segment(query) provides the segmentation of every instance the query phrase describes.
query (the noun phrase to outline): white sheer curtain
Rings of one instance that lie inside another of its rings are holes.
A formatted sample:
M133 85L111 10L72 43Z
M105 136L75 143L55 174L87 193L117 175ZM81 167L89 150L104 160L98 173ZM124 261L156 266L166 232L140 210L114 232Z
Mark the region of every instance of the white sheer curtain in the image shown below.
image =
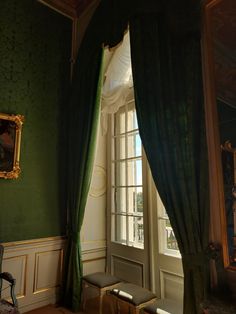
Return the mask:
M105 79L103 87L102 96L102 125L103 133L106 133L107 127L107 119L106 115L108 114L117 112L120 107L125 104L127 98L133 85L132 76L131 64L130 51L130 47L129 32L127 32L124 37L122 42L116 49L111 59L105 74Z

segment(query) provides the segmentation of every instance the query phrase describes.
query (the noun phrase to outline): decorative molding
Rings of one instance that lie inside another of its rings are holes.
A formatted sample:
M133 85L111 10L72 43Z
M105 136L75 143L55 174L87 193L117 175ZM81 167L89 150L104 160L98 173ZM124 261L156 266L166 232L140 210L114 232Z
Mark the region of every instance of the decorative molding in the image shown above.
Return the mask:
M183 293L184 282L184 278L182 275L160 268L160 282L161 298L167 298L171 299L180 300L182 301Z
M86 241L81 243L82 253L82 255L87 254L92 252L96 252L100 250L106 250L106 239L102 240Z
M56 237L51 237L35 239L25 240L20 241L8 242L2 243L2 244L4 247L4 252L7 253L11 253L20 250L26 250L28 249L44 247L45 246L59 244L57 245L64 244L67 238L65 237L67 236L54 236Z
M211 162L209 164L210 190L210 224L211 228L210 233L210 241L222 243L225 268L229 265L229 259L226 228L226 219L224 214L225 208L223 182L223 176L221 160L221 156L220 139L218 123L219 122L216 101L216 94L215 68L215 63L213 47L211 18L212 10L216 5L221 3L223 0L208 0L203 9L203 37L202 44L203 66L204 94L206 125L206 129L208 152L208 158Z
M63 15L71 19L77 18L77 11L75 7L70 4L72 3L68 3L62 0L39 0L37 1L45 5Z
M64 237L50 237L50 238L30 240L28 241L20 241L4 244L3 271L7 271L11 273L16 280L16 291L20 312L23 313L36 308L52 303L56 302L61 282L62 266L66 241Z
M20 312L22 313L50 304L55 304L57 301L60 288L62 271L64 256L64 252L66 244L66 237L50 237L46 238L4 243L3 271L9 271L16 279L16 291ZM92 272L101 271L105 271L106 265L106 240L100 240L98 241L89 241L82 244L82 259L84 267L84 274L88 274ZM7 298L9 297L7 290L3 292L3 296Z
M3 259L3 263L2 268L7 270L10 273L15 273L15 278L17 282L17 285L15 291L17 298L17 299L25 297L26 293L26 277L27 259L27 255L21 255L17 256L7 257ZM8 289L4 290L7 286L7 284L3 283L3 291L2 296L6 298L10 297L10 292Z
M102 166L96 165L95 165L92 177L91 186L90 190L89 195L93 197L99 197L105 194L106 190L106 170Z
M58 249L54 250L40 252L35 254L35 264L34 287L34 293L39 293L43 291L47 291L60 286L61 280L63 261L63 249Z
M143 287L145 286L145 282L144 277L145 277L144 272L144 264L137 261L131 260L131 259L112 254L111 257L111 266L112 274L123 280L125 280Z

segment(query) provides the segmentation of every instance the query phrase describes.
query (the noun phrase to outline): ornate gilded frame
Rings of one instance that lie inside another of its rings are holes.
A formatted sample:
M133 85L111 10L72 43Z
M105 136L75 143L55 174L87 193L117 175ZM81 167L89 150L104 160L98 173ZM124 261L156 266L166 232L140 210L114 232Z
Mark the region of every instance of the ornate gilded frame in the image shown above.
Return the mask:
M24 120L24 116L20 115L16 115L10 114L0 113L0 149L1 147L0 156L0 178L9 179L17 179L21 171L19 164L22 127Z
M227 236L227 226L225 210L225 200L223 180L223 174L221 156L221 150L219 128L218 122L219 120L217 108L216 97L215 72L214 63L215 63L213 49L213 40L211 18L212 20L212 12L213 8L225 0L205 0L203 3L203 31L202 44L203 66L204 91L205 103L206 127L208 147L209 166L210 188L210 204L211 214L210 241L222 244L224 268L235 269L235 267L231 265L229 257L229 252Z

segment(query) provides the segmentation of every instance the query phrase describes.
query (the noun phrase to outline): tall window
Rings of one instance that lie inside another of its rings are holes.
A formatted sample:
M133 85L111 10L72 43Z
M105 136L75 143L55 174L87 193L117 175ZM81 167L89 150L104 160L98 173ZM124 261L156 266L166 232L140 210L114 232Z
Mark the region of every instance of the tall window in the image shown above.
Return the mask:
M138 129L136 113L132 102L120 108L118 112L113 115L112 124L112 152L111 161L112 165L111 170L112 184L111 188L112 200L111 214L112 224L112 241L120 243L129 246L140 248L144 247L143 211L143 190L142 167L142 147Z
M111 221L112 241L129 246L140 248L144 248L144 226L143 211L144 207L143 194L143 179L142 170L143 166L142 145L138 129L136 113L133 100L119 109L118 112L112 115L111 124ZM160 253L165 253L170 255L179 256L179 251L177 242L167 214L158 195L158 213L159 221L158 232Z

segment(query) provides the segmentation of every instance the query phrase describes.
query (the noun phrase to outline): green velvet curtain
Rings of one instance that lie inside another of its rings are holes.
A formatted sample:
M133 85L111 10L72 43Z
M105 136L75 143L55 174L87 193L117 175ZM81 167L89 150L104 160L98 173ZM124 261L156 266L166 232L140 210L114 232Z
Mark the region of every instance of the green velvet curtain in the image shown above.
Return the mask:
M69 116L68 141L68 161L67 196L68 222L68 246L66 251L64 292L63 295L65 305L75 311L79 310L81 295L81 280L83 273L81 258L80 234L91 178L96 144L97 130L99 118L100 102L100 97L102 82L102 58L103 52L102 45L96 44L88 53L89 40L83 46L79 52L72 85L71 96L68 111Z
M184 314L199 314L199 304L207 294L209 273L206 251L208 245L209 227L209 219L208 166L205 127L203 92L201 64L200 31L200 8L194 7L178 8L171 11L164 6L158 11L134 16L130 22L131 55L138 122L142 141L156 186L167 212L177 239L182 258L184 273ZM191 20L191 24L184 23L185 15Z
M127 19L121 18L117 21L111 12L120 11L119 4L115 5L111 0L101 1L96 11L89 24L78 52L77 60L75 66L72 85L70 93L70 98L68 112L68 154L67 199L68 221L68 246L66 251L63 288L63 294L62 303L66 306L74 311L78 311L81 299L81 282L83 271L81 257L80 234L91 178L95 150L95 146L100 107L100 94L103 81L102 66L103 45L109 42L110 46L116 45L122 39L125 27L127 29ZM112 22L110 21L116 21L117 28L108 27Z
M132 65L138 121L142 140L157 188L171 221L181 252L185 279L184 314L198 314L199 304L206 294L209 275L205 252L208 242L209 215L207 155L203 105L200 42L200 6L198 1L190 0L173 0L167 1L143 0L102 0L92 18L81 45L75 70L69 112L69 136L68 185L69 241L65 271L66 277L64 298L65 304L74 310L78 310L80 300L82 268L79 234L82 223L91 174L98 107L98 80L100 71L102 44L114 46L121 40L129 20L130 26Z

